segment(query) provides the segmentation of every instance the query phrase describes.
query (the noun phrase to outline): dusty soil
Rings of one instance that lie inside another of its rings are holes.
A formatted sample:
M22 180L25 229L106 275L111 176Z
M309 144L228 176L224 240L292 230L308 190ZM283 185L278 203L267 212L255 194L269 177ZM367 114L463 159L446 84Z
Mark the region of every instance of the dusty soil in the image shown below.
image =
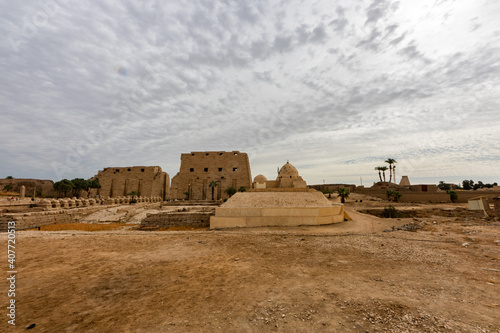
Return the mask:
M237 229L218 231L143 232L131 230L93 232L75 231L22 231L17 234L18 277L16 298L18 307L16 328L8 327L4 309L0 332L25 331L30 324L37 324L29 332L367 332L500 332L500 221L484 221L479 217L469 218L434 216L428 218L382 219L358 212L371 207L384 207L384 202L364 199L362 203L347 201L346 210L354 220L329 226L313 227ZM409 223L418 224L421 228L414 232L391 229ZM6 304L7 285L1 278L1 304ZM2 235L0 247L6 249L6 237ZM6 251L2 251L2 262L6 262Z

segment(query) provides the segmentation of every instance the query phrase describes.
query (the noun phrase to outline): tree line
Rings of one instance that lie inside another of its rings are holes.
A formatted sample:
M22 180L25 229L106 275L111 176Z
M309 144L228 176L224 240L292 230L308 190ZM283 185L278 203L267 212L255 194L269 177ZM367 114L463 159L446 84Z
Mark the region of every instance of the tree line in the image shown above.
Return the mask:
M101 188L98 177L92 180L86 180L82 178L76 178L71 180L65 179L54 183L53 189L58 192L58 196L64 195L66 198L70 192L74 197L80 197L82 191L86 191L89 197L91 189L97 189Z
M389 164L389 167L385 166L379 166L375 167L375 170L378 171L379 179L380 177L380 182L386 182L386 178L385 171L389 170L389 182L392 182L393 174L394 176L394 181L396 181L396 177L395 172L396 167L395 163L397 163L396 159L391 158L389 158L383 162ZM383 176L383 181L382 178L382 174Z
M463 180L460 184L456 185L458 184L445 183L444 181L440 181L438 185L439 189L447 191L455 189L472 190L476 190L482 188L491 188L495 186L499 186L497 182L493 183L494 184L486 183L486 184L479 180L476 184L473 180Z

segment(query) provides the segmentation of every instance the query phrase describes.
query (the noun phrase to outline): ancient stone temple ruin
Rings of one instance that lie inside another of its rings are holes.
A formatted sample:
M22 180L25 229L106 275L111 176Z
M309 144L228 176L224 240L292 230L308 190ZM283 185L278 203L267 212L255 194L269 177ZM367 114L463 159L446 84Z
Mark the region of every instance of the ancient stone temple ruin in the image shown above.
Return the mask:
M112 197L127 196L133 193L138 196L147 197L159 197L164 200L170 197L170 179L168 174L162 171L161 167L157 166L135 166L133 167L109 167L99 172L94 178L98 178L101 186L98 193L103 197Z
M229 197L225 192L227 188L232 187L237 190L241 187L248 189L251 187L251 174L249 160L247 154L236 151L227 152L223 151L211 151L209 152L197 152L185 153L181 155L181 160L180 171L172 178L171 193L171 198L176 199L203 200L217 200ZM212 196L212 188L213 190L213 199Z

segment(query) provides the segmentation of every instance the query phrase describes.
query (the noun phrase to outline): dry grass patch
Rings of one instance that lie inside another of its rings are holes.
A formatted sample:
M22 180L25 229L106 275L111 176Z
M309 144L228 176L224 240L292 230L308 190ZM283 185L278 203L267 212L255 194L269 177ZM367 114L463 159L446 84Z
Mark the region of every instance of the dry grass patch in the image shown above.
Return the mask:
M164 228L160 228L157 230L162 231L184 231L195 230L199 231L204 230L210 230L210 228L209 227L205 227L187 226L170 226L172 227Z
M69 230L90 231L103 231L116 230L128 225L125 223L115 223L99 224L77 223L71 223L69 224L57 224L41 226L40 230L45 231L60 231Z

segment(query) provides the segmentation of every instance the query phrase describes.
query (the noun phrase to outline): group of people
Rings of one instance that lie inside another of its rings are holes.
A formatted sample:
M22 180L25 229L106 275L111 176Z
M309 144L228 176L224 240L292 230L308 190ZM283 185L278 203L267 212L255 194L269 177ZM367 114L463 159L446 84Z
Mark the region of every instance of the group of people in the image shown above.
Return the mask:
M7 199L9 202L16 201L22 200L18 197L15 197L11 196L13 197L8 197ZM33 201L36 199L32 198L31 201Z

